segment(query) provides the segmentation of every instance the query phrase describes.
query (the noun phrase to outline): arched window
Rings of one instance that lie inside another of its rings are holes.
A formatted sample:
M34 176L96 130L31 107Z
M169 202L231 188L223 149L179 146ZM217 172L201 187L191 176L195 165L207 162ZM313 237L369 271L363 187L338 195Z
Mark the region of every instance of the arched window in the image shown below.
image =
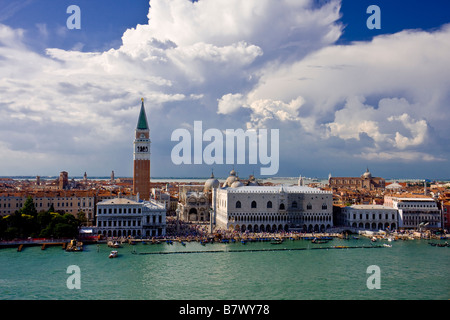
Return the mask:
M284 203L281 203L280 206L280 210L285 210L285 207Z
M311 210L312 209L312 205L311 204L307 204L307 210Z
M297 208L297 202L295 201L293 201L292 206L292 208Z
M236 203L236 208L241 208L241 203L242 202L238 201Z
M327 205L325 204L326 203L322 204L322 210L326 210L327 209Z
M252 201L251 206L251 208L257 208L257 206L256 201Z
M267 208L272 208L272 203L273 202L269 201L267 203Z

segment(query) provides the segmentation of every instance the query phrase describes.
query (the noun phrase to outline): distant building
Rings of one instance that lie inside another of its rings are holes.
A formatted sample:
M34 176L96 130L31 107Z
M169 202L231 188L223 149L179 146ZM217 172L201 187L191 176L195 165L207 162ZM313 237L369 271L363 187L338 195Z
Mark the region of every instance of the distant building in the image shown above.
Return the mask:
M50 191L44 192L40 191L32 193L23 192L13 193L0 193L0 215L9 215L22 208L28 196L32 197L37 211L48 211L53 206L54 212L62 212L69 213L75 216L81 211L85 213L88 224L92 224L94 220L95 193L91 191L72 190L70 191Z
M398 210L399 224L399 228L412 229L417 229L422 225L426 224L426 228L439 228L442 226L441 221L441 213L435 200L429 197L417 195L407 195L403 194L398 196L394 196L386 195L384 198L384 205Z
M150 200L150 132L144 106L144 100L143 98L137 125L135 132L134 149L133 158L134 162L133 177L133 192L135 195L139 194L139 197L144 200Z
M163 204L153 201L148 201L138 202L130 199L120 198L114 198L97 203L97 226L98 234L108 237L153 237L164 236L166 232L166 209Z
M443 223L443 227L448 230L450 230L450 201L449 201L442 203L442 211Z
M172 200L170 194L167 192L162 188L151 188L151 197L152 199L157 201L160 203L164 204L165 208L166 206L167 211L170 211L172 206L171 201Z
M335 177L329 176L329 184L330 188L334 188L336 189L340 188L357 189L373 190L380 189L385 189L385 179L378 177L372 177L372 175L368 168L360 177Z
M62 171L61 173L60 171L59 182L59 188L60 190L64 190L68 189L69 184L68 179L68 173L66 171Z
M360 229L371 230L388 230L392 231L397 229L398 225L398 211L396 209L382 205L353 205L351 206L343 207L341 210L341 217L340 219L342 226Z

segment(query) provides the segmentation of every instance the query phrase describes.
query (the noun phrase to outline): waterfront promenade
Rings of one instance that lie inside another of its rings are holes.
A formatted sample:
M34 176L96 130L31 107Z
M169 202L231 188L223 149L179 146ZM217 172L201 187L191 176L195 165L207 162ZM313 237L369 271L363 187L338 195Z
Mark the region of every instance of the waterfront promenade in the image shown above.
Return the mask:
M434 239L439 240L450 238L448 234L440 235L432 235L428 233L421 233L413 231L407 232L393 232L389 233L363 230L352 234L347 233L337 229L332 232L313 233L291 232L268 233L266 232L258 233L240 232L229 230L217 230L213 233L209 232L208 228L203 225L190 225L188 229L184 228L183 232L173 233L162 237L144 238L119 237L107 238L101 238L93 237L90 239L82 239L84 244L92 244L113 242L133 244L142 242L151 244L175 241L181 243L197 242L202 243L227 243L240 242L244 243L251 242L269 242L291 240L318 240L329 241L337 238L346 240L351 239L357 239L360 237L366 237L375 241L388 240L415 240L419 239L428 240ZM42 250L50 246L61 246L63 250L72 239L57 239L35 238L29 238L27 239L16 239L9 241L0 241L0 248L17 248L19 252L25 247L40 246Z

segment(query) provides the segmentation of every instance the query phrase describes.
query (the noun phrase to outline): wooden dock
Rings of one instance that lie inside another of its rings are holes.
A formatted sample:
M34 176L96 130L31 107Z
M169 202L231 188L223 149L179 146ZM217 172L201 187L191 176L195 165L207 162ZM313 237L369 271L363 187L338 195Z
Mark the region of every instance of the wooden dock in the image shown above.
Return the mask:
M47 248L45 247L54 246L61 246L63 250L64 249L66 248L67 242L45 242L47 243L42 243L41 250L45 250Z

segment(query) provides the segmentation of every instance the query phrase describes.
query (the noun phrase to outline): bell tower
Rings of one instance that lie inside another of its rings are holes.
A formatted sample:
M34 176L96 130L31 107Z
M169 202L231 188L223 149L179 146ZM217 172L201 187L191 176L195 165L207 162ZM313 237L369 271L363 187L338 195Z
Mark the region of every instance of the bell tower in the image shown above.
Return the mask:
M147 120L144 104L144 100L143 97L137 125L135 132L134 149L133 158L134 162L133 179L133 192L135 195L139 193L140 200L149 200L150 196L150 132Z

